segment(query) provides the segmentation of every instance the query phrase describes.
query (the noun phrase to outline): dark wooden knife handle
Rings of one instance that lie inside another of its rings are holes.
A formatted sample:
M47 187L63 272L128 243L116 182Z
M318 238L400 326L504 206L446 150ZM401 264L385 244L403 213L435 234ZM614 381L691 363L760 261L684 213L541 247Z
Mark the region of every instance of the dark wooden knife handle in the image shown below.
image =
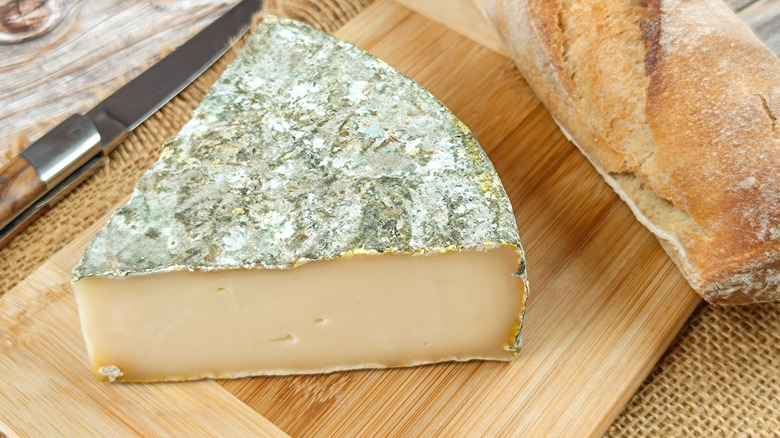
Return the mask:
M46 184L41 180L37 171L24 156L19 155L0 169L0 228L4 227L36 200L46 192Z

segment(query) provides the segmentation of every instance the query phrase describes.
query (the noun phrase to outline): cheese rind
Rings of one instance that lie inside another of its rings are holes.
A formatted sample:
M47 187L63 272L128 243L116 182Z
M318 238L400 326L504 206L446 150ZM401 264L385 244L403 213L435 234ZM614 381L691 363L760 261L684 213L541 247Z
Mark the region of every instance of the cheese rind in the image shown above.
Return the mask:
M107 275L112 276L172 270L215 270L245 268L289 268L312 260L329 259L360 252L439 252L463 248L486 248L505 243L521 246L510 202L490 161L468 128L422 87L383 62L356 47L310 27L290 20L272 17L258 27L239 56L210 91L182 131L164 145L160 160L141 177L130 204L119 209L93 240L72 278Z
M490 161L467 127L421 86L360 49L298 22L269 16L250 37L243 51L217 82L179 134L164 145L160 160L142 176L128 205L119 208L91 242L72 276L89 353L97 378L112 380L175 380L267 374L312 373L358 368L400 366L449 360L512 359L521 345L520 333L527 294L525 261L511 204Z

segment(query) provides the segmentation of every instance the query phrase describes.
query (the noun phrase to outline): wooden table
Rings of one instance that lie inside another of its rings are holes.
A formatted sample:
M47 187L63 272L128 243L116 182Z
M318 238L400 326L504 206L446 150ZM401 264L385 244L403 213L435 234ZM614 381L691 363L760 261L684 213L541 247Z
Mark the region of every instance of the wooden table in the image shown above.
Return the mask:
M0 164L4 163L25 144L36 139L45 131L72 113L89 109L112 91L184 41L233 5L238 0L199 1L195 0L159 1L131 1L107 0L99 2L82 1L64 2L72 4L61 24L50 33L41 38L15 45L0 45ZM777 54L780 49L780 0L725 0ZM458 32L483 42L491 41L493 49L502 50L500 42L474 34L484 29L453 21L450 14L455 10L441 1L401 2L437 21L450 25Z
M149 385L109 385L94 381L88 371L74 303L67 282L69 271L100 221L0 299L0 430L10 434L81 434L96 431L110 435L231 433L307 436L502 434L558 434L575 431L588 436L602 433L650 370L699 301L649 233L641 227L580 154L565 139L504 54L500 41L466 0L446 1L379 0L336 33L381 57L428 88L470 126L497 167L515 208L528 255L532 292L525 336L527 346L520 359L510 364L479 362L326 375ZM159 56L164 40L175 46L233 3L163 2L125 2L119 15L107 2L79 3L60 29L23 47L0 46L0 108L13 108L0 121L0 133L6 158L25 142L14 137L22 131L29 140L72 111L88 108L125 80L105 79L132 76ZM778 2L733 2L734 8L771 42Z

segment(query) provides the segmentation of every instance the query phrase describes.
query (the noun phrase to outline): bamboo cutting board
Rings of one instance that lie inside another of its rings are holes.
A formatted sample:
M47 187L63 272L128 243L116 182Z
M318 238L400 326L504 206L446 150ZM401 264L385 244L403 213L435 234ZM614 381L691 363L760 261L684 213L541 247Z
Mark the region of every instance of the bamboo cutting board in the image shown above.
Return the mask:
M496 37L472 5L464 0L413 3L378 0L336 34L373 53L424 85L472 129L495 165L513 203L527 256L531 293L524 333L525 347L519 359L510 363L486 362L451 363L403 369L358 371L320 375L154 384L108 384L95 381L89 370L74 299L69 286L69 273L102 220L0 300L0 430L10 436L163 436L374 436L527 436L598 435L604 432L700 301L656 242L559 130L504 53Z

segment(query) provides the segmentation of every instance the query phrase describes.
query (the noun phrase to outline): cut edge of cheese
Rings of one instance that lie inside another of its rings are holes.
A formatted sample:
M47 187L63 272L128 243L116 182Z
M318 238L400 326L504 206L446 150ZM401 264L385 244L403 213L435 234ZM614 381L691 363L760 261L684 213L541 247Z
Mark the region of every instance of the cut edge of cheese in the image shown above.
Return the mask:
M509 244L489 249L419 255L389 254L366 254L308 263L292 269L245 269L205 272L173 271L125 277L88 277L73 284L93 372L98 379L109 381L149 381L324 373L354 369L404 367L445 361L488 360L510 360L516 357L521 345L520 334L527 293L522 250Z

